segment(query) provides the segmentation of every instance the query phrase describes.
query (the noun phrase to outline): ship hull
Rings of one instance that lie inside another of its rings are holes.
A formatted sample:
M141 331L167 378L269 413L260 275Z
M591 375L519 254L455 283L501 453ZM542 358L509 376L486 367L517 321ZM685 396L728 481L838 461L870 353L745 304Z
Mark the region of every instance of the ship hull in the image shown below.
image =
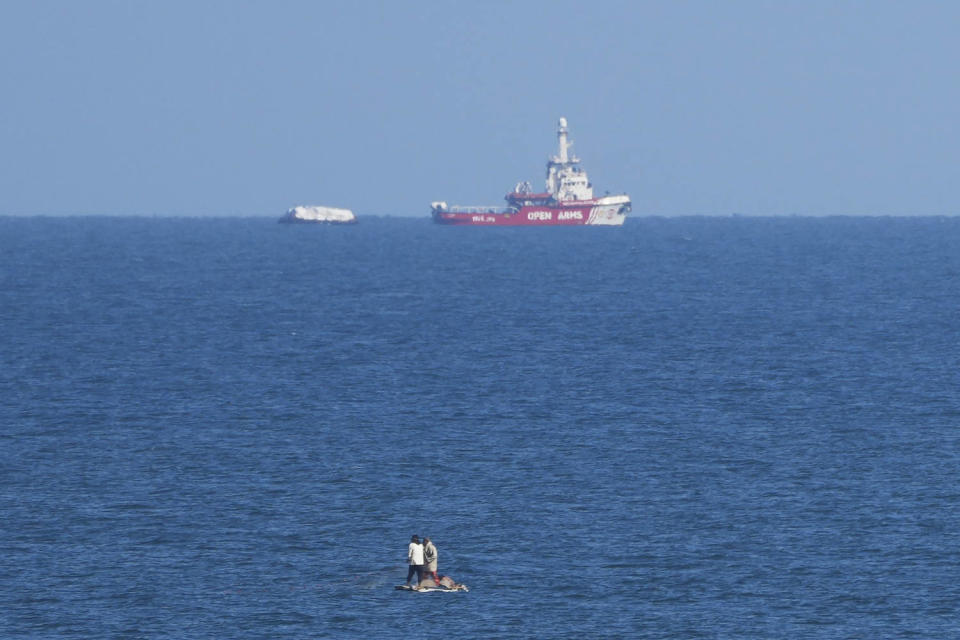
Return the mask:
M630 207L630 199L626 196L609 196L587 201L574 201L551 205L525 205L514 211L506 212L496 209L463 211L449 210L433 210L433 219L437 224L467 226L584 226L588 225L619 226L623 224Z

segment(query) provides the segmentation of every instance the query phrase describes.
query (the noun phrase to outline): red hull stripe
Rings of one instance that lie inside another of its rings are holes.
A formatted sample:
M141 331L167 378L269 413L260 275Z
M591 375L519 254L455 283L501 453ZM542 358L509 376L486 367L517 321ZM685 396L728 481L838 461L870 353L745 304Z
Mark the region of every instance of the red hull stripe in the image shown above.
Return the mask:
M591 206L587 205L582 207L572 207L558 208L531 206L525 206L516 213L482 212L474 213L442 212L435 212L434 217L436 222L443 224L485 226L567 226L584 225L588 222Z

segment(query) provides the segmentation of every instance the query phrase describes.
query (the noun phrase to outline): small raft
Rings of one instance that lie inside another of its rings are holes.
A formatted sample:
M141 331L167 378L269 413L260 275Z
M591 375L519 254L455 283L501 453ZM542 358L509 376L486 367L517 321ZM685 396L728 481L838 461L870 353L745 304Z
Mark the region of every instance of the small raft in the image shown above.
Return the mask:
M468 592L469 588L466 585L457 583L447 576L443 576L439 584L431 579L422 580L418 586L404 585L395 586L395 590L422 592Z

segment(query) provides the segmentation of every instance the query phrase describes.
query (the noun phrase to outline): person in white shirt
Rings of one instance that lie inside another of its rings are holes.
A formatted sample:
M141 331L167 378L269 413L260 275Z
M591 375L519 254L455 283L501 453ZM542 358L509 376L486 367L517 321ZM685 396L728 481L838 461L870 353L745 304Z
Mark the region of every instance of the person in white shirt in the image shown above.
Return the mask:
M409 586L413 574L417 573L417 583L418 587L423 578L424 552L423 544L422 546L417 535L413 535L408 546L408 572L405 585Z

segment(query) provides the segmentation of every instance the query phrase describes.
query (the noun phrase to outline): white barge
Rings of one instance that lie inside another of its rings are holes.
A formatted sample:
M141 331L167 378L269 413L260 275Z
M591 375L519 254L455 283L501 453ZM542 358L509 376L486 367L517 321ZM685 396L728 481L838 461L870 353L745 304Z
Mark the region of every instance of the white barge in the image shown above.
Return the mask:
M329 224L355 224L357 221L355 214L349 209L320 206L297 206L290 209L279 221L282 223L306 223Z

